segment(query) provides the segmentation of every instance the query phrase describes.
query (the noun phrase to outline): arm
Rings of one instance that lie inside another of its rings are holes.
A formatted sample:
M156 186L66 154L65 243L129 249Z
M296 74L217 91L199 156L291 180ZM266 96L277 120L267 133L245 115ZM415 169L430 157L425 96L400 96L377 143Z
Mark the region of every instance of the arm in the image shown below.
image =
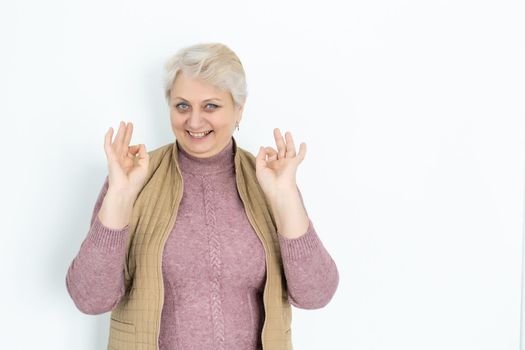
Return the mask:
M301 208L291 208L289 212L305 213L303 218L300 214L295 215L297 219L295 223L291 221L294 215L280 216L280 226L289 229L304 227L304 219L307 223L307 229L301 232L297 231L287 231L287 235L283 235L278 228L278 236L288 290L288 301L296 307L306 309L316 309L326 306L335 293L339 280L339 276L336 264L322 243L316 232L312 222L307 214L301 194L297 187L297 197L291 196L289 206L301 206Z
M119 302L125 292L124 275L124 265L126 244L129 233L129 225L119 229L113 229L101 224L98 214L108 189L108 178L107 176L97 199L92 215L90 229L80 248L79 252L70 265L66 277L67 290L78 309L87 314L100 314L112 310Z

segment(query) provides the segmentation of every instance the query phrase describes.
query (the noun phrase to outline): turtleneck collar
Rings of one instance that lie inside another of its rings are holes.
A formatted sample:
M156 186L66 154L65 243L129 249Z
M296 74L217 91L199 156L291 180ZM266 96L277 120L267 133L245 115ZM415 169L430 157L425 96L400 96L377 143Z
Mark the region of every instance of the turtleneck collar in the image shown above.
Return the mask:
M184 172L199 175L208 175L230 170L234 167L235 142L234 144L233 136L226 146L218 153L209 157L197 157L188 153L181 147L179 142L176 140L178 152L178 161L181 171Z

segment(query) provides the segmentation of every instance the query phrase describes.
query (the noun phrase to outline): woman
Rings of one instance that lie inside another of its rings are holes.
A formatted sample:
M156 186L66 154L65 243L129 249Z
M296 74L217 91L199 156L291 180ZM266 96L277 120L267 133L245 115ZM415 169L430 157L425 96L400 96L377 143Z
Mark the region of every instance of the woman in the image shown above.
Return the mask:
M304 158L307 146L302 142L297 153L291 134L274 129L276 148L261 146L256 157L238 146L232 132L239 127L247 94L244 70L236 54L223 44L209 43L182 48L168 63L165 89L175 141L149 152L143 144L129 146L134 125L121 122L114 141L112 127L106 132L104 145L109 171L93 210L90 230L68 270L66 278L67 289L76 306L85 314L98 314L111 311L109 349L291 349L291 305L305 309L321 308L330 301L337 288L339 277L336 265L322 244L308 216L295 179L297 168Z

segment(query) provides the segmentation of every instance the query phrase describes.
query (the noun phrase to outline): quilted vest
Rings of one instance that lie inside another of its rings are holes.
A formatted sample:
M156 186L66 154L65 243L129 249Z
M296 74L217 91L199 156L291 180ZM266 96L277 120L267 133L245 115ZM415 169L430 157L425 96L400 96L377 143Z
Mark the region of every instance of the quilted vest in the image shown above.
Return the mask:
M183 192L183 180L178 163L178 142L173 142L148 152L150 159L148 173L145 183L135 202L129 224L130 235L128 240L124 268L126 291L120 302L111 312L108 349L127 350L151 350L158 349L161 315L164 299L162 264L163 249L166 241L175 224L177 213ZM291 307L289 303L275 221L266 198L257 181L255 169L255 157L249 152L239 147L232 135L233 142L236 185L250 223L257 234L264 248L266 259L266 280L263 295L265 318L261 336L263 350L292 350L291 335Z

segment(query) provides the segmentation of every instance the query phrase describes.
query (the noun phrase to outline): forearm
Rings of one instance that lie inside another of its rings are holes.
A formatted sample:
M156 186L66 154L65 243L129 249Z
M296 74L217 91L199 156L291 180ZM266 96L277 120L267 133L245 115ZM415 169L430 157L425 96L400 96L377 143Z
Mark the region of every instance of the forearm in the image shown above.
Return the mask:
M66 284L68 292L78 308L86 314L99 314L111 310L118 302L124 293L124 264L126 244L129 234L127 225L120 229L113 229L104 225L99 219L98 214L100 210L108 188L107 177L95 204L92 214L90 229L76 256L69 266L66 277Z
M98 218L104 226L114 229L122 229L129 223L132 213L133 207L136 197L128 195L112 192L110 187L106 192L98 214ZM105 187L107 188L107 183Z
M331 300L337 288L339 281L339 275L336 264L322 243L308 215L300 190L296 185L294 191L280 191L281 197L269 199L276 222L279 242L288 291L288 299L290 303L299 308L312 309L323 307Z
M281 249L282 261L287 283L288 295L288 301L294 306L305 309L314 309L323 307L331 300L337 288L339 281L339 275L337 267L333 259L325 248L316 232L312 222L310 220L308 229L300 238L290 239L283 236L279 235L279 242Z
M109 311L117 304L124 293L124 270L125 248L128 232L128 227L121 230L113 230L103 226L98 219L91 228L78 253L70 265L66 277L66 283L68 291L76 306L83 312L89 314L98 314Z
M309 225L309 219L303 204L300 192L296 186L284 189L279 191L273 198L269 198L270 206L276 222L277 230L280 234L288 238L297 238L305 233Z

